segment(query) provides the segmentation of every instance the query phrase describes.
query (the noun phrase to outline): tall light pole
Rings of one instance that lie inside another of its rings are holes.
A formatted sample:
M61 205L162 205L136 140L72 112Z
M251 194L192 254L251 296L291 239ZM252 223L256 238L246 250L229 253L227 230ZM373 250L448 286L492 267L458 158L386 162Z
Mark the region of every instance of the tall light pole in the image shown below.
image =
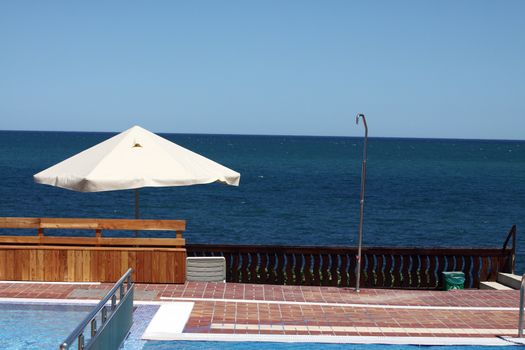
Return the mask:
M364 207L364 200L366 177L366 170L367 148L368 129L365 116L364 114L358 113L356 116L356 124L359 124L359 119L362 118L365 129L365 133L363 155L362 165L361 180L360 210L359 234L358 235L358 253L356 257L357 263L356 270L356 274L357 275L355 292L359 292L361 265L361 257L362 239L363 233Z

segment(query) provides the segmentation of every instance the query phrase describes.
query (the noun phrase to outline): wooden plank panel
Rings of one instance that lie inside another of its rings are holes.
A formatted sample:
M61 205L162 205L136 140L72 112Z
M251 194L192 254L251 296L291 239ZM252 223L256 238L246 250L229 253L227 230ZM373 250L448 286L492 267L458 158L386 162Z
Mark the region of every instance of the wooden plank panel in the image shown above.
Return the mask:
M6 260L7 251L2 249L0 251L0 280L8 280L7 275L7 258Z
M41 218L39 227L53 229L91 229L114 230L154 230L177 231L184 231L186 228L186 222L183 220L147 220L125 219L98 219L76 218ZM26 225L31 221L20 221ZM12 224L17 220L5 221Z
M173 283L176 277L177 273L178 266L178 262L176 258L176 254L172 252L165 252L166 256L166 281L172 281L168 283Z
M144 263L144 252L142 251L136 251L136 264L134 268L136 272L136 281L140 283L144 283L146 280L144 276L145 276Z
M35 229L39 228L40 220L39 218L14 217L0 217L0 228L35 228Z
M13 263L15 267L14 272L14 276L15 280L24 281L28 279L29 271L25 271L29 269L29 264L26 260L26 253L28 253L28 250L18 250L14 252L14 258Z
M129 262L128 261L129 252L123 251L121 251L120 254L120 266L118 275L121 276L127 271Z
M81 250L78 249L74 251L74 267L73 265L74 273L74 281L82 281L83 266L83 262L82 259L83 255Z
M92 280L91 269L91 263L90 258L91 256L90 251L86 250L82 250L82 278L81 280L84 282L88 282Z
M60 281L59 276L59 250L46 250L44 253L44 259L46 268L44 273L46 281Z
M155 283L159 283L158 281L162 280L161 279L161 273L162 267L160 261L160 256L159 252L155 252L155 253L151 255L151 280Z
M134 251L123 251L123 253L127 253L128 261L127 268L133 268L133 273L132 277L135 282L137 277L136 272L136 252Z
M100 238L94 237L68 237L46 236L41 237L37 236L0 236L0 244L13 244L36 245L59 245L82 246L112 246L117 247L126 246L159 247L181 247L185 246L185 239L181 238L112 238L104 237Z
M129 251L107 250L63 249L59 250L47 249L40 249L36 247L31 249L0 249L0 276L6 280L35 280L58 281L91 281L114 282L120 278L122 271L127 269L130 264L136 264L137 252ZM143 256L144 268L138 269L146 278L137 278L134 280L146 283L185 283L185 260L186 254L185 250L162 250L141 251L137 254ZM105 262L97 265L97 261Z
M37 252L37 258L36 265L37 263L36 270L36 277L38 281L45 281L45 270L44 255L44 251L39 249L35 251Z
M75 281L75 259L76 259L74 250L68 250L67 253L67 266L66 281L71 282Z
M15 266L14 255L15 251L13 250L7 250L6 253L6 279L9 280L16 280L15 275Z
M29 251L29 280L31 281L35 281L36 279L37 254L37 250L36 249L32 249L30 250Z
M143 265L144 273L144 277L145 281L153 281L152 275L153 271L152 258L152 252L150 251L144 251L144 267Z
M185 283L186 260L186 254L187 256L186 250L183 251L173 252L176 258L176 269L175 267L176 274L175 278L172 283Z

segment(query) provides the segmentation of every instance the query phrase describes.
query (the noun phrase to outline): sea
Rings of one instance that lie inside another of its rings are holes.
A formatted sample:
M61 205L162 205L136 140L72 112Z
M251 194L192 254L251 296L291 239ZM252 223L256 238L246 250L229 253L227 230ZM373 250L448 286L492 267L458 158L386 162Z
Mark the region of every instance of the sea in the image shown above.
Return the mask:
M354 246L357 242L360 212L361 169L363 156L363 139L349 137L271 136L237 135L159 134L163 137L241 173L240 187L217 184L182 187L146 188L140 190L141 217L148 219L182 219L187 221L187 230L184 235L188 243L231 244L260 244L326 246ZM390 138L369 137L363 231L365 246L474 247L501 247L512 225L517 224L517 273L525 272L525 141L440 139ZM114 135L114 133L71 132L0 131L0 216L35 217L134 218L134 192L130 190L93 193L81 193L34 183L32 175Z

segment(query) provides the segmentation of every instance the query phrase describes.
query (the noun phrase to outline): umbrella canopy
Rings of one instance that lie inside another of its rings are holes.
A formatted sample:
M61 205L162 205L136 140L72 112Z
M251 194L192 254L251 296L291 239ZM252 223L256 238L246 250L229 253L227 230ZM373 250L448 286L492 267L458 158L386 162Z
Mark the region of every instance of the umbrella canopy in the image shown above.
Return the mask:
M83 192L93 192L128 189L135 189L146 187L183 186L218 182L238 186L240 178L240 174L232 170L148 131L138 126L133 127L113 137L34 175L35 182Z

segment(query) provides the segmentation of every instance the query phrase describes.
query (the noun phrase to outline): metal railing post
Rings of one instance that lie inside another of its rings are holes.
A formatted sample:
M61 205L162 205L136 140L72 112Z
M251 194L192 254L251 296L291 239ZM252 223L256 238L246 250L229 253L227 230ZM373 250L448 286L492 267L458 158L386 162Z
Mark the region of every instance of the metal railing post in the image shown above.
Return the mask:
M356 257L357 262L356 267L356 284L355 291L359 292L361 269L361 257L363 229L364 213L364 199L366 179L366 170L367 148L368 130L365 115L360 113L356 117L356 124L358 124L360 116L363 120L363 122L365 129L365 133L362 164L361 181L360 209L360 220L359 224L358 245L358 253Z
M520 289L520 297L519 312L518 333L518 337L521 338L523 337L523 330L524 312L524 308L525 280L525 273L522 277Z
M93 344L101 339L101 335L109 325L118 323L115 319L116 315L123 310L129 313L127 317L129 327L123 331L129 332L132 322L133 289L133 285L131 281L130 276L133 270L130 268L119 280L107 294L64 341L59 346L59 350L68 350L73 343L77 340L77 349L80 350L95 348L99 349L99 343ZM90 325L91 336L86 344L84 333ZM97 323L96 319L100 312L101 324L99 329L97 329ZM128 289L124 292L126 282ZM119 293L119 297L117 301L117 293ZM111 300L110 305L107 304Z

